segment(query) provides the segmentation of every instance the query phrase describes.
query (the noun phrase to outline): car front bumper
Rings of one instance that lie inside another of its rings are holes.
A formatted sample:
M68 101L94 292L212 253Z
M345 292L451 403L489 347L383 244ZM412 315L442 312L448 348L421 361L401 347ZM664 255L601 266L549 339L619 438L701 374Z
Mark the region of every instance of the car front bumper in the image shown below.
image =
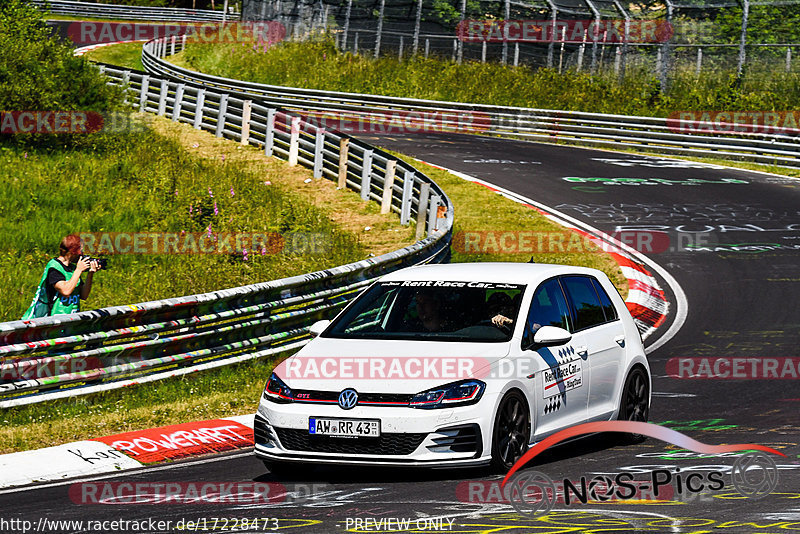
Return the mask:
M295 462L350 465L465 467L487 464L490 459L490 444L492 429L492 408L494 400L491 395L485 395L478 403L468 406L429 410L406 407L375 407L357 406L350 410L343 410L336 405L308 404L279 404L262 399L255 420L255 454L263 460L277 462ZM336 438L309 435L309 417L324 417L346 419L380 419L381 438Z

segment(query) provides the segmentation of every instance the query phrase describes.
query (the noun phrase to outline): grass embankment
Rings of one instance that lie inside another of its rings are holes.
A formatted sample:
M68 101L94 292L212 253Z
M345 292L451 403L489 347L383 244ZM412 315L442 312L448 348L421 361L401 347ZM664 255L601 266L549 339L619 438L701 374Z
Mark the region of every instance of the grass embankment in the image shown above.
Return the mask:
M363 259L369 253L357 236L342 230L331 218L334 211L346 209L333 198L327 198L327 208L316 207L311 200L314 195L303 195L296 190L311 173L304 169L261 158L255 147L236 151L262 160L256 166L247 158L232 157L223 151L210 160L204 157L214 136L186 134L183 139L191 142L183 148L175 132L167 135L165 121L155 131L127 137L108 137L93 145L68 151L3 148L0 153L7 183L0 191L0 231L8 244L0 254L6 267L0 275L0 284L6 288L6 298L0 302L0 319L9 321L20 317L29 304L47 259L56 255L59 239L70 232L175 233L272 233L321 232L332 239L329 254L304 254L288 248L278 254L258 249L248 253L180 254L117 254L109 257L109 269L96 275L88 306L96 308L205 292L285 277ZM411 242L411 231L398 225L403 231L390 233ZM363 206L364 215L377 214L377 206ZM316 181L306 188L316 190L323 182ZM333 217L343 223L347 218Z
M85 53L85 57L93 61L110 64L141 71L144 70L141 60L143 42L132 42L109 45Z

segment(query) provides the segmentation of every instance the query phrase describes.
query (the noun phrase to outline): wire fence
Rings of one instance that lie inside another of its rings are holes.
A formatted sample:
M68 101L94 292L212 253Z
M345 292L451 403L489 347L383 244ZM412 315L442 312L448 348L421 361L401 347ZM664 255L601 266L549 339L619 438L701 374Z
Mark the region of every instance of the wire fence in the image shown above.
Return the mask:
M800 0L697 0L626 2L619 0L416 0L243 0L242 20L279 20L295 34L322 29L334 29L340 49L377 56L391 54L406 57L413 55L434 55L454 61L491 61L514 65L526 65L621 75L631 68L657 75L665 84L669 75L678 72L728 71L739 74L745 69L762 69L768 72L800 72ZM523 36L519 30L523 20L539 30ZM484 22L472 32L470 24L476 21Z

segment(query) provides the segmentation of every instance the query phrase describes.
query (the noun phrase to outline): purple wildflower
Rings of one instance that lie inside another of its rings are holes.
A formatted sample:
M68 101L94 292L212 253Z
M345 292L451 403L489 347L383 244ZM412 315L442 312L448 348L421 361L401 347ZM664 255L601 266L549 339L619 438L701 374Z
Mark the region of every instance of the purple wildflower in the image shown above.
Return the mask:
M214 202L214 213L215 217L219 213L216 200Z

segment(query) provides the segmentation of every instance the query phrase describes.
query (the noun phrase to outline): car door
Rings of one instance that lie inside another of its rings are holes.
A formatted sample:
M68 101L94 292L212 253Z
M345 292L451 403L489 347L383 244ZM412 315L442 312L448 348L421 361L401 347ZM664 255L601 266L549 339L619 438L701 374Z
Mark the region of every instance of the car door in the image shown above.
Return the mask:
M558 430L584 421L587 416L588 388L588 370L578 353L583 343L583 335L580 334L564 345L523 351L522 357L531 359L531 367L537 371L528 377L532 382L532 390L537 403L535 417L534 439L538 440ZM534 333L542 326L556 326L571 331L570 311L565 295L557 277L544 282L535 290L526 320L522 343L522 347L526 347L532 342Z
M561 277L561 281L571 308L574 321L574 333L583 335L587 352L585 356L589 369L590 380L588 384L588 420L608 419L615 408L615 392L619 390L619 380L620 370L625 356L624 341L624 327L610 299L600 283L591 276L570 275Z

